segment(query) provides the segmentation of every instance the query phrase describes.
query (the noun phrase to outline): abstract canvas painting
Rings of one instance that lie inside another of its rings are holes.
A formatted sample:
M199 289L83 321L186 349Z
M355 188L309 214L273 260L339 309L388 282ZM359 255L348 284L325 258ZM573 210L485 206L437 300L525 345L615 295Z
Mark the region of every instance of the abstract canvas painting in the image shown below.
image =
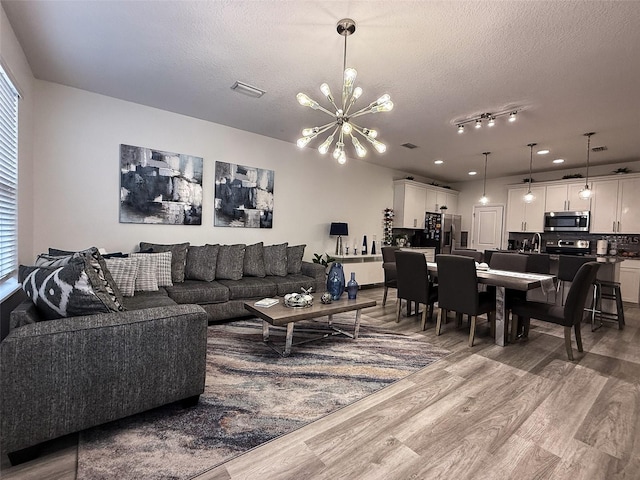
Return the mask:
M274 171L270 170L216 161L215 171L214 226L248 227L253 228L272 228L273 219Z
M202 205L203 193L202 185L203 159L198 157L121 144L120 149L120 223L140 223L186 225L202 225Z

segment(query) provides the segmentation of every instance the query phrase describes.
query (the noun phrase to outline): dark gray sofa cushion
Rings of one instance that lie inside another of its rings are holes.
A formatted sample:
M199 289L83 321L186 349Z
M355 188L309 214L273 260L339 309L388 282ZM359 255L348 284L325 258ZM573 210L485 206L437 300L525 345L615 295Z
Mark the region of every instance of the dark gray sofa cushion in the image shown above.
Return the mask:
M245 249L243 268L243 276L266 277L265 267L263 242L260 242L253 245L247 245Z
M277 289L275 283L265 278L253 277L244 277L240 280L222 280L218 281L229 289L229 296L230 300L246 299L260 297L268 297L276 295Z
M203 246L190 246L188 250L185 271L185 280L199 280L211 282L215 280L217 261L220 246L218 244L212 245L208 244Z
M190 243L187 242L179 244L158 244L146 242L140 242L140 251L163 252L171 251L172 253L171 267L172 277L172 283L178 283L183 282L185 277L185 269L187 253Z
M244 266L245 244L236 244L234 245L220 245L216 269L216 280L238 280L242 278Z
M287 274L300 274L301 272L303 258L304 252L306 245L302 245L290 246L287 247Z
M270 245L264 247L264 254L265 272L267 276L271 275L278 276L287 276L287 243L282 244Z
M177 303L169 297L165 289L160 287L158 291L137 291L133 297L125 297L125 305L128 310L138 310L155 307L176 305Z
M298 275L290 274L285 277L271 276L266 277L266 279L274 283L277 288L277 295L282 296L288 293L301 293L302 288L306 289L313 288L315 294L316 280L312 277L304 275Z
M169 296L179 304L201 304L225 302L229 300L229 289L218 281L208 282L192 280L186 280L183 283L174 285L170 287L166 287Z

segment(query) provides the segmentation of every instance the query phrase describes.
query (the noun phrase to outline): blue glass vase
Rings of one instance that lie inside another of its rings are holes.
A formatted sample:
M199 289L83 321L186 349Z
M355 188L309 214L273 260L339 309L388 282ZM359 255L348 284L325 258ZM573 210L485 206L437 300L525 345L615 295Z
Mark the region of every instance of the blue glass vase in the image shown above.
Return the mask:
M355 272L351 272L351 276L350 280L347 284L346 290L347 288L348 299L356 299L357 293L359 286L356 280L355 279Z
M331 295L333 300L339 300L344 291L345 287L345 278L342 264L338 262L334 262L330 268L327 280L327 290Z

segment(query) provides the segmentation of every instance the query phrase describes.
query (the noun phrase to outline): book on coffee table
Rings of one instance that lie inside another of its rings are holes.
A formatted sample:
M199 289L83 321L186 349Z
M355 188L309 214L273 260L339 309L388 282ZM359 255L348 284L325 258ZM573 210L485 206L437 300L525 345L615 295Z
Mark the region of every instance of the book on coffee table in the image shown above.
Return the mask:
M262 307L266 308L270 307L279 303L279 300L275 298L265 298L255 302L254 305L258 307Z

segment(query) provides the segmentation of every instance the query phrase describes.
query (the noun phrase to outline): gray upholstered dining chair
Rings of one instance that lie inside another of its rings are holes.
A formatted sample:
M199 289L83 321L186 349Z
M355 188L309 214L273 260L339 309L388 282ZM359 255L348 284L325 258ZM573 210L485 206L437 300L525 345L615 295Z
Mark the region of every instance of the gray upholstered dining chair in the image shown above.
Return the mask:
M528 336L531 318L564 326L564 337L568 360L574 360L571 344L571 329L574 327L577 347L579 352L583 351L581 335L581 323L585 314L584 308L589 290L595 279L600 265L596 262L587 262L580 267L574 278L568 293L564 306L540 302L527 301L515 303L512 307L513 320L522 319L524 327L524 337Z
M428 312L429 319L433 317L434 304L438 299L438 288L430 281L430 277L427 268L426 259L424 253L401 251L395 251L397 274L397 306L396 323L400 320L402 300L416 303L416 311L419 311L419 305L423 303L424 307L422 314L421 327L424 331Z
M436 335L440 335L443 322L446 318L449 311L453 311L460 315L465 314L471 318L469 341L469 346L473 346L476 326L478 316L486 313L490 322L494 325L495 319L495 295L488 292L479 292L475 262L473 258L462 256L441 254L436 257L438 275L438 303L440 310L436 325Z
M483 258L483 253L479 251L471 249L452 249L451 251L451 255L456 255L469 257L473 258L475 262L481 262Z
M529 261L529 255L514 253L495 252L491 257L490 262L490 268L494 269L525 273L527 269ZM515 340L520 329L517 322L509 322L511 307L515 301L526 301L527 292L511 289L505 289L505 313L507 325L511 324L512 328L511 335L511 339ZM487 291L495 295L495 287L489 287Z
M397 277L395 253L400 248L393 246L386 246L381 248L383 260L382 267L384 271L384 289L382 306L386 305L387 296L389 288L397 288Z

